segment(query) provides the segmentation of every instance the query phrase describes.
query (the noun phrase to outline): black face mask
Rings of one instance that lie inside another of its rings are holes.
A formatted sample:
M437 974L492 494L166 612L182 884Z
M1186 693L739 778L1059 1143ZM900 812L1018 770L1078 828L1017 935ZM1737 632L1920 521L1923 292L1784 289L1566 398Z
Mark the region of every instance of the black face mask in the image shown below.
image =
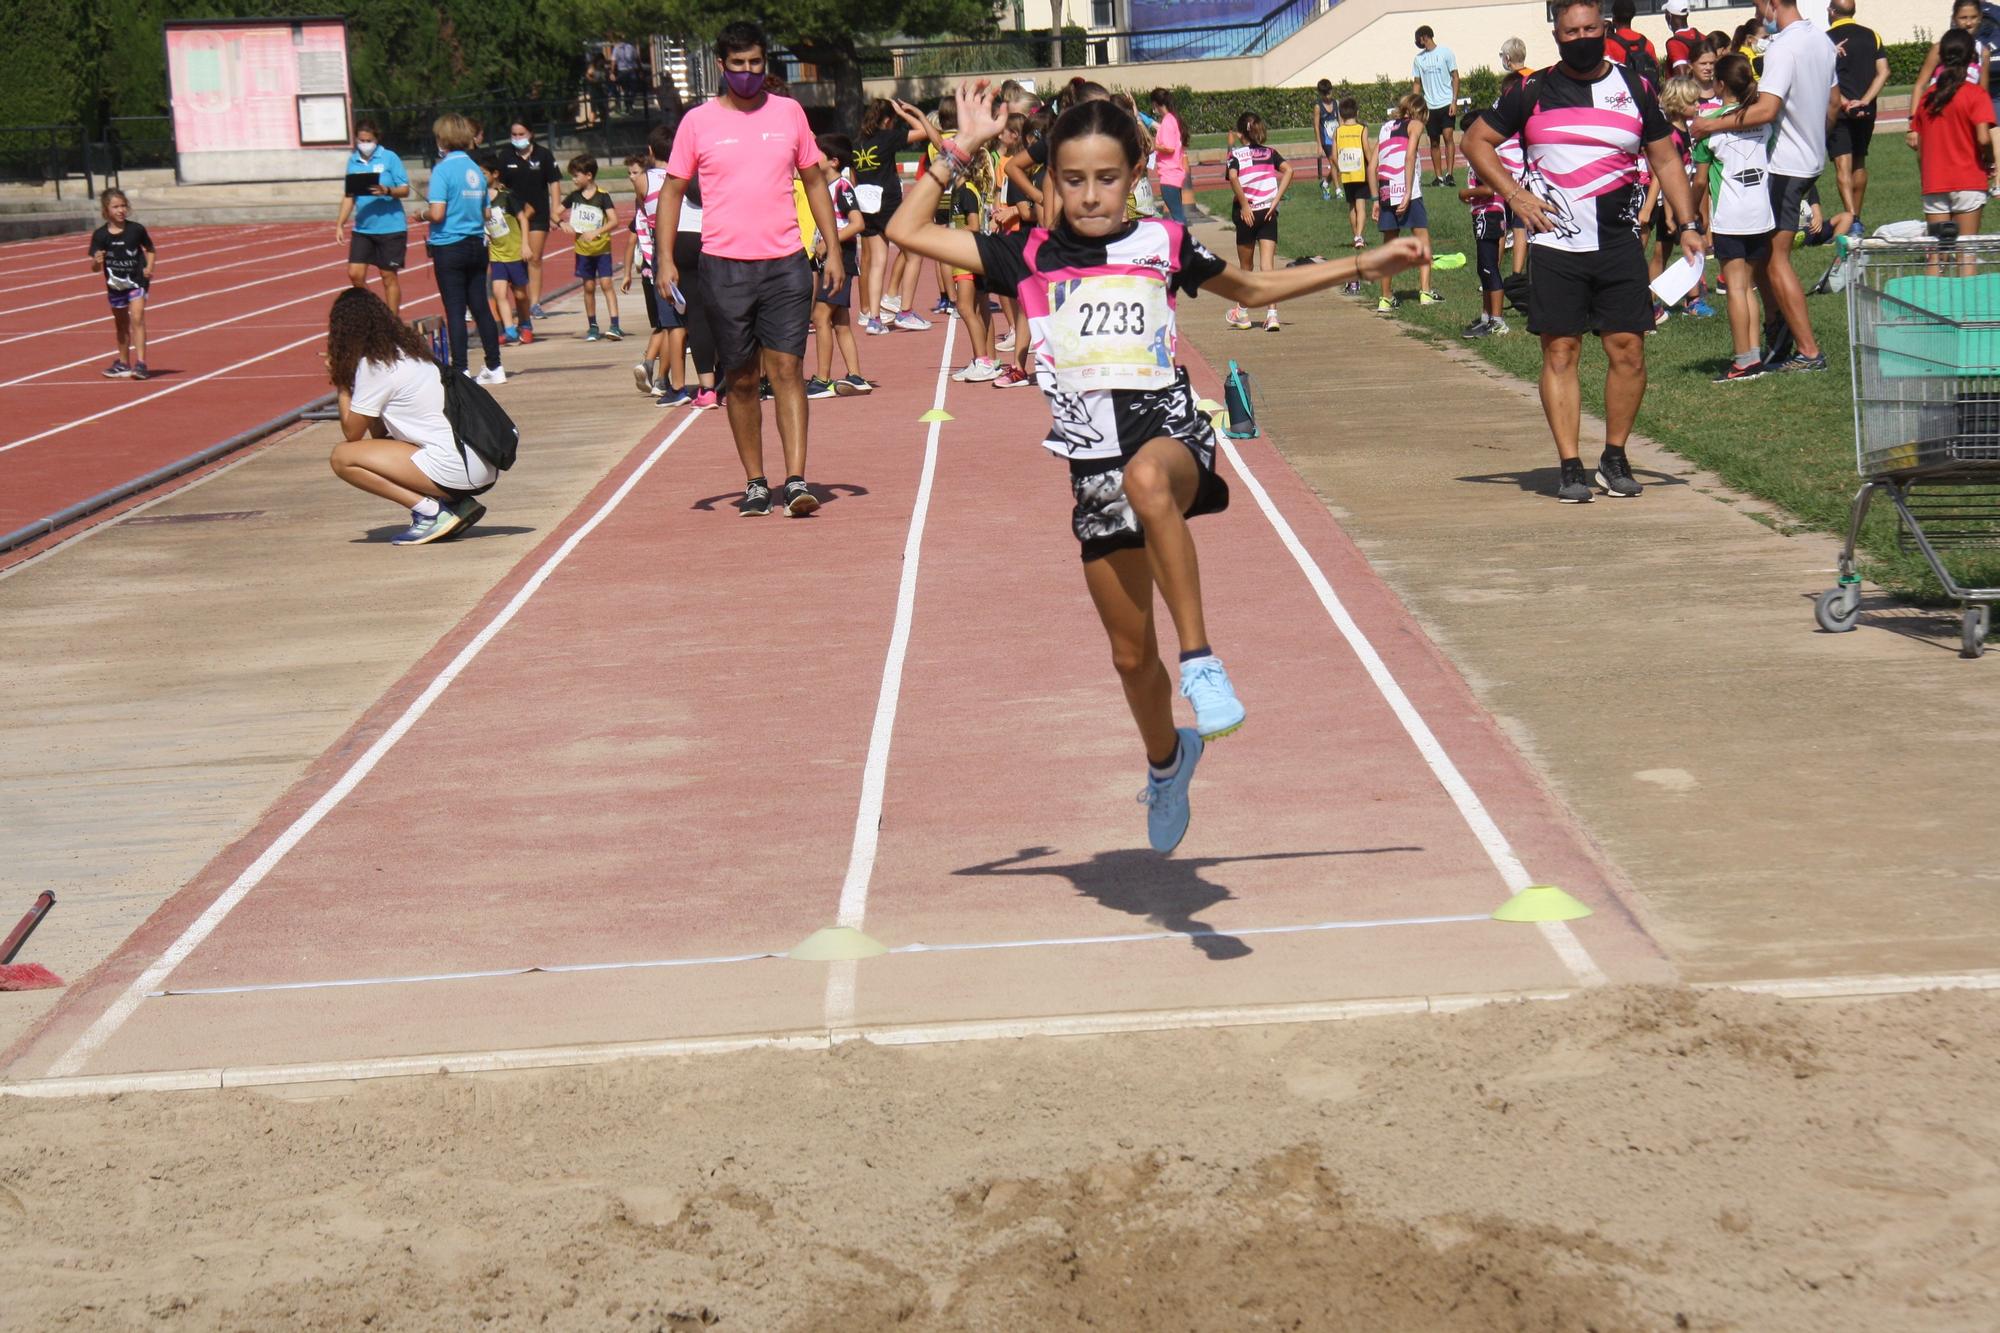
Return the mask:
M1580 38L1557 43L1562 64L1571 71L1580 74L1594 73L1605 58L1605 38L1600 35L1595 37Z

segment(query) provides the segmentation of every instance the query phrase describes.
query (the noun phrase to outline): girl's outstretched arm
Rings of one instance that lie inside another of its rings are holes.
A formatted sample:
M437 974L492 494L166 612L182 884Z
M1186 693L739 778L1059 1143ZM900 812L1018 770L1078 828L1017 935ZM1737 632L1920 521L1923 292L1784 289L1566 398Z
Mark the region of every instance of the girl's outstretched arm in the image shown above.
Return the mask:
M1430 243L1415 237L1404 237L1357 255L1319 264L1252 272L1231 266L1202 286L1245 306L1275 303L1322 291L1350 282L1376 281L1430 260Z

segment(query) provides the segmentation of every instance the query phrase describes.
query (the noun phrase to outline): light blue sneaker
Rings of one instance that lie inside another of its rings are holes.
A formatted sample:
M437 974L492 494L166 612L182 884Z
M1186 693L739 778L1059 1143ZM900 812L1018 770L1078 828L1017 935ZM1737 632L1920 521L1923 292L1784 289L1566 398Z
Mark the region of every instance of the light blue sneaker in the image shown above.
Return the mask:
M1204 741L1227 735L1239 729L1245 720L1246 709L1236 696L1226 670L1219 658L1212 654L1182 663L1180 693L1193 705L1196 716L1196 730Z
M1172 852L1183 838L1190 823L1189 784L1205 747L1201 737L1193 728L1178 728L1179 748L1179 764L1172 778L1157 780L1149 775L1147 786L1138 796L1138 802L1148 807L1148 829L1150 846L1156 851L1164 854Z
M392 545L401 546L422 545L445 538L466 524L464 516L455 507L441 504L436 514L425 516L412 509L410 526L391 540Z

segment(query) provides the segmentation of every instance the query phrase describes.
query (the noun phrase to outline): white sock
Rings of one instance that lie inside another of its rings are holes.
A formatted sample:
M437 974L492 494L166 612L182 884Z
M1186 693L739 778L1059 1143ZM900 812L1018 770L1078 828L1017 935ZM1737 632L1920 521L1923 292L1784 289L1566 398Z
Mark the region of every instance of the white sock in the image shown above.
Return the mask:
M1174 759L1166 768L1155 767L1149 762L1148 766L1150 777L1157 782L1165 782L1176 776L1184 759L1184 747L1179 744L1177 739L1177 744Z
M424 497L411 511L417 516L427 518L436 516L440 510L440 503L436 498Z

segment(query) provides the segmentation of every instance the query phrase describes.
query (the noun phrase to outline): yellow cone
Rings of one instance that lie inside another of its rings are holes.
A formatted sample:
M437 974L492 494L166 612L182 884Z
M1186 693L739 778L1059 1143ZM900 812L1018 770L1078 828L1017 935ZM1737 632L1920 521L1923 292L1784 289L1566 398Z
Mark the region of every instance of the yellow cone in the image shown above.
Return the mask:
M851 927L835 926L817 930L787 953L787 958L804 961L828 961L851 960L882 955L888 952L887 947L871 937Z
M933 409L923 414L918 420L923 423L951 421L955 419L952 415L941 409Z
M1523 889L1492 913L1492 919L1505 922L1530 923L1578 919L1592 915L1592 910L1557 886L1549 885L1534 885Z

